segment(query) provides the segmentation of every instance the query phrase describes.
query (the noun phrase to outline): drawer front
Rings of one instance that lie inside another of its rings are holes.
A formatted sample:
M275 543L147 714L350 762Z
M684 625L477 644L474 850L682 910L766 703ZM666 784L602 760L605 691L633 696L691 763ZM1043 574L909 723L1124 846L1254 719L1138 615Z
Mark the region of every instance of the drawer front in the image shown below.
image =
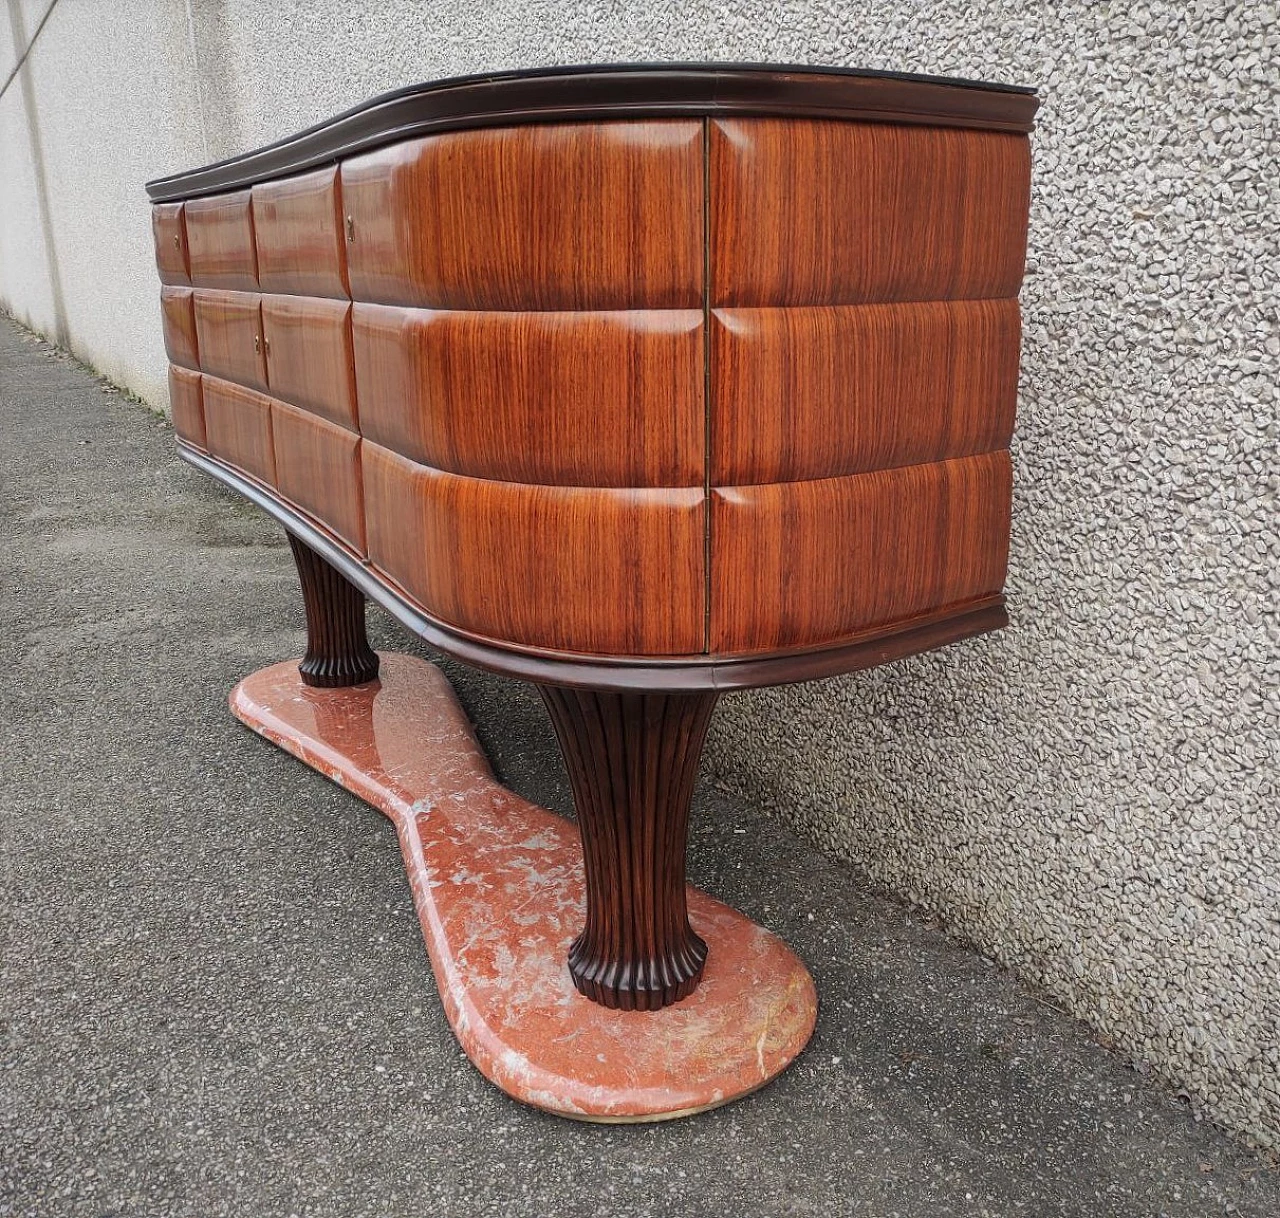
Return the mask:
M256 258L250 192L246 190L229 194L189 200L184 205L190 264L191 282L198 287L253 291L258 289Z
M432 615L479 635L542 648L640 655L682 654L701 651L704 632L704 495L701 488L617 489L533 486L460 477L422 466L365 441L362 450L369 558L375 566L398 583Z
M210 453L269 486L276 485L270 398L235 384L205 375L203 379L203 394L207 446Z
M351 306L348 302L286 296L265 296L261 298L262 324L268 379L273 396L312 411L351 430L357 430L356 398L351 346L350 321Z
M171 365L168 374L168 379L172 422L176 433L187 442L202 450L207 448L201 375L197 372Z
M253 220L257 254L258 282L263 292L347 298L345 246L340 217L336 166L287 179L256 185L252 188Z
M978 131L829 121L747 119L712 122L710 151L712 304L731 306L854 304L873 302L1007 297L1016 295L1023 275L1030 186L1029 142L1026 136Z
M750 653L836 642L874 628L1000 592L1007 568L1012 473L1007 451L972 457L822 480L716 489L712 494L712 536L711 649L726 653Z
M715 310L712 320L712 483L726 485L817 479L976 454L1008 447L1012 433L1017 393L1020 326L1016 299L850 306Z
M262 341L259 297L254 294L197 289L194 295L195 321L203 371L246 386L262 390L267 389L267 370Z
M152 205L152 224L154 248L157 269L161 283L171 285L191 285L183 202Z
M703 315L699 309L586 313L545 313L433 311L357 303L353 309L354 346L362 432L373 441L423 464L457 474L516 482L592 486L701 486L705 475Z
M197 332L194 309L194 295L190 288L163 286L161 292L162 327L166 351L171 362L186 368L196 370L200 368Z
M272 401L272 423L276 484L281 494L329 528L362 555L365 548L363 502L359 450L361 439L349 430L277 400Z
M563 310L649 308L701 308L703 296L703 187L702 124L696 120L536 125L451 133L403 143L346 161L341 172L341 195L349 226L348 262L351 292L354 300L447 309Z

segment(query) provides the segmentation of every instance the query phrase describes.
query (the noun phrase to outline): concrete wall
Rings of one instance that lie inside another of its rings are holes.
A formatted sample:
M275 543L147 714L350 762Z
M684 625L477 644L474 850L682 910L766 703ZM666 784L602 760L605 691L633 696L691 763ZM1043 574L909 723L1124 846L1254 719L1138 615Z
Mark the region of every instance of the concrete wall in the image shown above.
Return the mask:
M1280 1145L1280 755L1277 502L1278 222L1277 16L1274 4L1213 2L1125 5L979 0L811 4L649 0L644 3L276 3L272 0L60 0L21 72L0 98L0 300L20 318L160 406L165 376L142 181L280 137L386 88L452 73L557 62L719 58L837 63L1004 79L1041 86L1018 439L1011 631L866 675L725 700L708 760L719 775L1020 970L1232 1127ZM14 38L0 19L1 81L46 12L45 0L7 0Z

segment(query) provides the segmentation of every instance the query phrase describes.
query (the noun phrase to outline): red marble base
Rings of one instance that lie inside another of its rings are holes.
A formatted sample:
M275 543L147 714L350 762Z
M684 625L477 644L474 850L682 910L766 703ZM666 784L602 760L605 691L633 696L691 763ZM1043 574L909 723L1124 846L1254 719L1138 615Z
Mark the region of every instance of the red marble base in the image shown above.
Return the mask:
M463 1050L486 1077L516 1099L553 1113L582 1120L622 1122L668 1119L714 1108L759 1088L783 1070L809 1041L816 1015L816 990L808 971L781 940L723 904L690 887L688 897L691 923L710 946L705 975L693 995L659 1012L609 1011L576 992L566 964L567 947L582 923L584 903L581 846L574 824L515 795L496 781L446 678L436 667L413 656L382 654L380 680L346 689L305 686L293 660L248 676L231 694L231 709L245 724L384 812L395 824L444 1008Z

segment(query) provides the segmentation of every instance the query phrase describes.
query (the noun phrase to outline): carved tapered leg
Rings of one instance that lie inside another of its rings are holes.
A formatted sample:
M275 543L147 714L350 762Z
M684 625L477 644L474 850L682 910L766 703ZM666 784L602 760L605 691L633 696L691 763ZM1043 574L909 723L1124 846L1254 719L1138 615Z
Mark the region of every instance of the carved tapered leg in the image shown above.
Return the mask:
M365 599L362 593L331 565L290 533L288 537L298 572L304 600L308 637L306 654L299 667L303 682L310 686L331 688L357 685L376 679L379 669L378 655L368 646L365 625Z
M685 858L689 809L701 753L716 701L716 694L621 694L540 686L568 768L583 846L586 889L586 925L569 950L569 970L579 992L609 1008L655 1010L683 999L698 985L708 949L689 924L686 905Z

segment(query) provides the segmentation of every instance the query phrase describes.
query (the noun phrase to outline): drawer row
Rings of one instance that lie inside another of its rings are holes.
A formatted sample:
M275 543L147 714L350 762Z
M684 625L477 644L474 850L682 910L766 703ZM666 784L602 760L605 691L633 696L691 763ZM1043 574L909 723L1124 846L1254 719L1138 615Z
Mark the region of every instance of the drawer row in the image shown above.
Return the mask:
M1016 299L782 309L715 309L711 314L708 382L702 310L660 310L584 313L434 311L290 296L164 286L161 301L171 362L271 394L433 468L465 476L532 483L591 486L693 486L734 485L823 478L965 456L1007 447L1012 433L1018 377L1019 315Z
M1029 146L1025 135L851 122L762 119L674 120L549 124L448 133L396 144L323 169L239 191L153 207L153 230L159 274L166 284L325 297L441 309L526 310L701 309L708 298L714 306L832 305L911 300L1000 298L1016 295L1023 274L1030 176Z
M317 415L239 385L176 366L170 371L174 424L185 440L256 479L328 529L434 617L481 636L533 647L619 655L751 654L833 643L929 612L996 594L1003 585L1007 559L1011 482L1009 456L1004 451L835 478L704 490L700 487L584 487L536 485L459 476L407 458Z

